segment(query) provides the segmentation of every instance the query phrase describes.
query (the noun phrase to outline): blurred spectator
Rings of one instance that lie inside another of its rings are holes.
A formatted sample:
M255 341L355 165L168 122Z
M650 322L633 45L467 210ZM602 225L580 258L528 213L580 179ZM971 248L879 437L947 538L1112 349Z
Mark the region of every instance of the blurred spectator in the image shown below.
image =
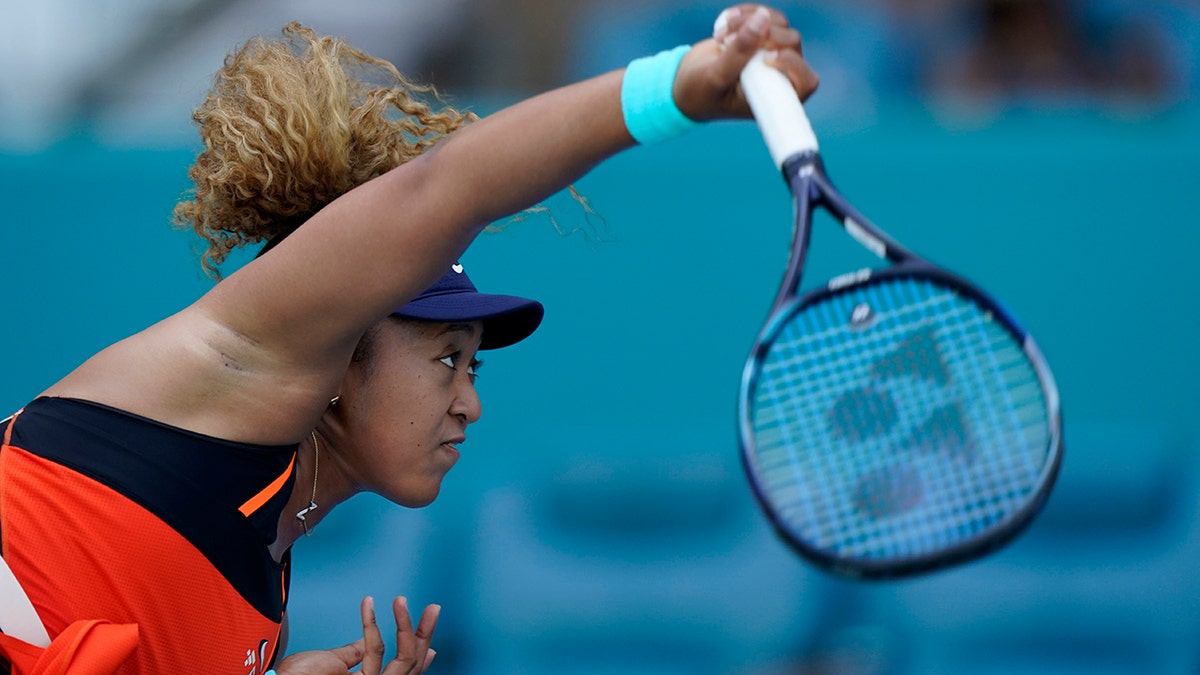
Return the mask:
M939 55L930 64L925 79L932 93L986 102L1093 103L1139 101L1157 104L1169 95L1171 73L1161 32L1149 21L1126 16L1119 21L1099 21L1062 0L978 0L971 9L970 41L959 49Z
M414 67L422 78L436 83L441 90L452 94L465 91L508 97L531 94L565 84L578 78L568 70L563 55L570 51L571 26L576 25L589 0L468 0L454 22L432 43Z
M1154 41L1154 48L1163 56L1171 95L1180 98L1187 98L1200 87L1200 3L1195 0L1090 0L1087 4L1088 13L1094 20L1104 25L1129 25L1146 26Z
M619 67L650 50L669 48L703 33L730 0L345 0L333 4L312 0L258 0L253 3L137 0L46 0L34 3L0 2L0 26L24 26L0 44L0 63L33 56L32 68L0 70L0 147L35 147L77 127L141 142L152 135L167 139L193 138L191 126L181 124L208 79L207 65L224 55L221 45L233 44L256 32L271 33L291 18L354 39L418 80L433 81L450 97L511 99ZM929 97L995 113L1013 105L1093 106L1145 112L1185 99L1200 88L1200 0L788 0L776 4L804 33L806 54L822 78L821 92L809 106L825 130L871 127L883 105Z

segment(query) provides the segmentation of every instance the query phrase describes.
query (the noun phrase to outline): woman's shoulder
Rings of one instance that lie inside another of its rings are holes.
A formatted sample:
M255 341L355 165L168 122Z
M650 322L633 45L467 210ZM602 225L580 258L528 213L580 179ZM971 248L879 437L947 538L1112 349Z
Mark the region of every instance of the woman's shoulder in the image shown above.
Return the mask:
M307 411L323 399L316 384L306 386L307 376L303 371L290 372L270 367L271 355L256 352L254 342L206 318L204 312L192 307L100 351L42 393L39 397L87 401L155 421L168 426L211 437L258 444L282 444L297 441L312 424Z

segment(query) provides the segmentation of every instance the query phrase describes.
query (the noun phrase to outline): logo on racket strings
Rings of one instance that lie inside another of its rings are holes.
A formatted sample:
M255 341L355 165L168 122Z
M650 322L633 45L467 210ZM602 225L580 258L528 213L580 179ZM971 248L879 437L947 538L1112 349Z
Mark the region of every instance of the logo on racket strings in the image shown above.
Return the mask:
M887 459L882 467L869 470L858 477L852 498L856 509L872 518L900 515L918 506L926 497L921 467L933 461L942 466L968 467L975 462L978 449L954 387L948 367L933 330L927 326L909 334L871 366L866 383L842 393L826 413L829 431L834 437L874 457L881 453ZM854 308L851 320L870 321L871 309L864 304Z

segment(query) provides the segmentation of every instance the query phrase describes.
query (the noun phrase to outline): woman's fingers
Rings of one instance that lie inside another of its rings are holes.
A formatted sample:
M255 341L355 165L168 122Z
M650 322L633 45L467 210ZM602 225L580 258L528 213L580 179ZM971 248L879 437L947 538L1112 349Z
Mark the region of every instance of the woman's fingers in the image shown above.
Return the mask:
M746 3L728 8L719 15L714 25L714 37L720 44L732 40L746 28L751 35L766 37L772 45L781 47L798 44L800 34L791 27L787 18L782 12L765 5Z
M332 654L343 662L348 670L362 663L365 653L364 641L361 639L353 643L340 647L328 650Z
M432 639L440 614L441 609L440 605L433 604L426 607L423 611L422 616L418 624L415 634L417 641L418 653L424 655L429 649Z
M370 675L377 675L381 672L385 650L385 646L377 624L374 606L374 599L369 596L364 598L360 606L360 611L362 620L364 652L362 660L362 673Z
M363 599L360 607L363 629L363 639L353 644L338 649L345 650L345 659L348 668L362 662L361 672L366 675L406 675L424 673L436 654L430 645L441 610L440 605L430 605L426 607L416 628L414 629L405 596L399 596L392 602L396 623L396 658L384 664L385 646L377 623L373 598L369 596Z
M718 20L714 30L714 37L726 47L747 56L762 50L767 53L766 63L781 71L789 80L800 97L807 98L818 86L819 78L803 57L801 33L791 26L786 17L780 11L761 5L745 4L726 10Z
M415 663L416 645L417 641L412 626L411 618L407 608L407 599L402 596L396 598L393 603L393 610L396 622L396 637L397 653L395 661L389 665L389 675L393 672L398 673L404 673L421 672L414 669ZM393 669L391 665L399 666Z
M677 106L686 115L696 120L751 116L751 112L740 86L740 74L751 58L761 51L766 52L766 63L784 73L801 99L805 99L816 90L819 79L801 54L802 37L781 12L762 5L746 3L733 6L722 13L714 26L714 39L697 43L679 66L672 92Z
M797 50L769 50L764 57L764 62L780 71L786 76L801 99L805 100L816 90L819 84L819 77Z
M281 675L345 675L352 668L360 664L364 655L364 644L362 639L348 645L328 650L312 650L289 655L280 662L275 671Z
M441 606L431 605L425 608L415 630L414 630L407 604L407 599L402 596L395 599L393 606L397 628L396 636L397 650L396 658L385 672L389 675L395 674L423 673L427 668L433 651L429 647L440 614Z

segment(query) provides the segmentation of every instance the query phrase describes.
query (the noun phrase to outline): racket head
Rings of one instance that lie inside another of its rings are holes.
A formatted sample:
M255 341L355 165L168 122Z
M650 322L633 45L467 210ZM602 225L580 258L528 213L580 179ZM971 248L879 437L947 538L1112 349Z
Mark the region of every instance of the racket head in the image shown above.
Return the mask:
M965 280L918 259L889 268L852 275L793 300L773 314L744 369L738 408L742 460L757 499L781 536L813 563L844 576L890 578L920 573L979 557L1006 543L1023 530L1044 505L1056 479L1062 456L1061 412L1054 378L1034 340L999 303Z

